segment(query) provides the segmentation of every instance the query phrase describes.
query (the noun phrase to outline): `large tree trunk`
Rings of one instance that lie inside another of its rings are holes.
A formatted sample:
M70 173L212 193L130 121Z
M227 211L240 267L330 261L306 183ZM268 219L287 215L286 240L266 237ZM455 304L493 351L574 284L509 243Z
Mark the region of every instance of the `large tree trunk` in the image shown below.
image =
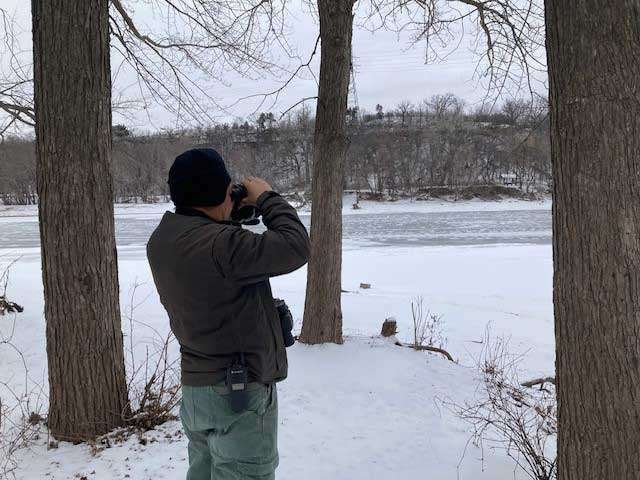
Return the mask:
M311 245L312 256L309 263L304 318L300 341L313 344L329 342L342 343L341 278L342 252L342 203L344 168L347 144L346 118L351 58L351 44L353 25L353 0L318 0L321 43L321 59L315 130L312 190Z
M32 0L38 185L49 381L49 427L55 438L80 442L106 432L122 424L127 399L120 314L116 250L114 232L111 162L111 93L108 12L108 0Z
M554 294L559 412L558 464L559 480L627 480L640 478L640 100L640 0L613 0L606 2L575 0L546 0L547 48L550 84L551 130L554 191Z

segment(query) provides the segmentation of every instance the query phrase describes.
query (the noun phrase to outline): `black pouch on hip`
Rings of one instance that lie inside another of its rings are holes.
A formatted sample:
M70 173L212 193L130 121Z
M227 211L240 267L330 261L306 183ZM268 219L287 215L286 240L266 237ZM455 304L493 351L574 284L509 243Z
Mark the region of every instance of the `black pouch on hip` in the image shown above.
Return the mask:
M289 308L284 300L276 298L274 298L275 305L279 315L282 333L284 341L285 347L290 347L295 344L295 339L292 334L293 326L293 317Z
M244 412L248 408L249 398L247 390L248 378L248 369L244 360L244 354L242 353L235 358L233 363L227 368L226 375L226 384L228 391L228 399L232 410L236 413Z

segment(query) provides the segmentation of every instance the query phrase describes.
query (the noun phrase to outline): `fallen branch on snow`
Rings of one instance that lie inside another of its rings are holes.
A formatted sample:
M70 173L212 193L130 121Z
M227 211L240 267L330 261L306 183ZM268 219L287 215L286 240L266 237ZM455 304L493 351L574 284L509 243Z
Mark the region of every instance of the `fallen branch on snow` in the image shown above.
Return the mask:
M556 385L556 381L555 377L542 377L544 378L539 378L528 381L521 383L521 386L530 388L539 385L544 385L544 383L550 383L554 385Z
M445 356L448 360L455 363L453 358L450 353L443 349L436 347L424 345L420 345L402 344L401 342L397 341L395 344L399 346L413 349L419 351L428 351L441 354Z
M8 301L4 296L0 296L0 317L6 313L21 313L25 310L23 307L13 302Z

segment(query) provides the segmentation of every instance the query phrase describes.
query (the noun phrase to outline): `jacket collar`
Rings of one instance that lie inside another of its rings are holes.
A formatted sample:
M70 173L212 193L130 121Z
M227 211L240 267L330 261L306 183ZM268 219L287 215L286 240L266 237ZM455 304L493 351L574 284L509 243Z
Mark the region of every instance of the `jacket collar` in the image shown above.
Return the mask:
M180 215L198 217L205 218L211 222L216 223L227 225L239 226L239 224L230 220L225 221L221 221L215 220L210 217L203 212L194 208L181 206L176 206L175 211L176 214Z

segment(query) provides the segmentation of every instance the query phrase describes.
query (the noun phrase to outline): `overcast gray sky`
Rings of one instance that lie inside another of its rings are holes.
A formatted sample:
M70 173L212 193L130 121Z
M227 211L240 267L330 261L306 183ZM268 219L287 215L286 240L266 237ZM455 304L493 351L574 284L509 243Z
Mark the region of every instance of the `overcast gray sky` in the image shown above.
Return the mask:
M465 99L471 107L481 104L486 92L480 80L473 77L478 58L472 52L473 36L468 34L450 56L441 63L425 65L424 58L425 54L424 45L411 45L411 39L408 33L399 34L381 30L371 33L358 26L354 31L353 53L356 70L356 85L360 109L374 112L377 102L390 109L406 99L416 104L434 94L451 92ZM234 73L225 74L225 84L211 83L206 86L206 91L222 105L232 105L241 97L263 93L277 87L283 79L263 78L258 81L244 78ZM290 14L287 22L290 30L290 42L302 59L307 59L313 49L318 30L317 24L307 5L300 0L290 2ZM115 112L113 122L123 122L141 130L152 130L177 126L175 117L157 106L152 106L148 112L136 111L124 119ZM305 97L315 96L317 92L315 81L309 73L289 84L271 110L278 114ZM23 0L2 0L2 8L15 14L24 31L22 37L23 49L30 49L30 2ZM221 120L231 120L235 117L250 117L256 108L256 101L244 101L229 109L227 113L217 111L213 116ZM131 72L124 71L115 80L115 90L122 92L128 97L135 98L135 89L127 86L134 82ZM535 83L538 93L546 92L544 76ZM311 66L317 74L319 64L319 54ZM143 18L147 25L153 23L153 18ZM271 106L272 102L267 102L263 109ZM139 10L136 18L141 19Z

